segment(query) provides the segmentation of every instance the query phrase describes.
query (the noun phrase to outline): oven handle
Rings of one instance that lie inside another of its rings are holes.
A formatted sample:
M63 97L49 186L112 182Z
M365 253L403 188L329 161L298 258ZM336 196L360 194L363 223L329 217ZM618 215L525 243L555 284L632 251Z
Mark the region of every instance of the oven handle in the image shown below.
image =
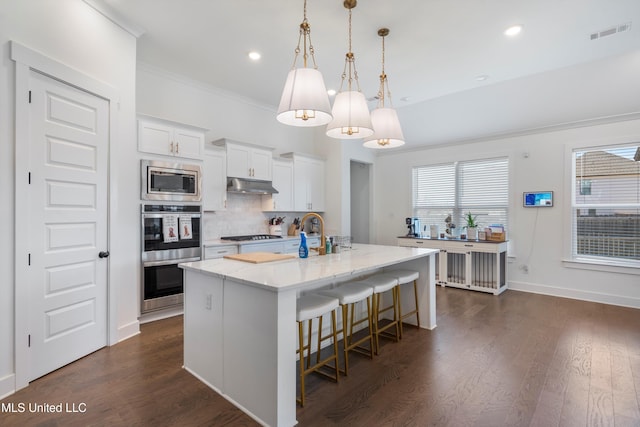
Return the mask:
M188 262L200 261L202 259L199 257L194 257L190 258L176 259L156 261L151 261L143 262L143 267L148 267L166 265L170 265Z
M143 219L149 218L151 219L155 219L159 218L162 219L166 216L169 215L188 216L192 218L201 218L201 214L199 213L191 213L171 212L165 212L161 213L143 213L142 215Z

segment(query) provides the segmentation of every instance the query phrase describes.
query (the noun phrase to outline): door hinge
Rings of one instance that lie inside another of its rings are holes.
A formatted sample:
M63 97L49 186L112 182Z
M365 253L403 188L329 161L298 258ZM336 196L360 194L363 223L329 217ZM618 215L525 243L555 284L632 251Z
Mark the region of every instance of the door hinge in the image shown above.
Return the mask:
M28 172L28 184L31 184L31 172Z
M32 94L31 90L29 90L28 95L28 102L31 103L32 98Z
M28 338L28 347L32 346L31 345L31 336L29 333Z
M31 255L29 252L28 257L28 264L30 267L31 263Z

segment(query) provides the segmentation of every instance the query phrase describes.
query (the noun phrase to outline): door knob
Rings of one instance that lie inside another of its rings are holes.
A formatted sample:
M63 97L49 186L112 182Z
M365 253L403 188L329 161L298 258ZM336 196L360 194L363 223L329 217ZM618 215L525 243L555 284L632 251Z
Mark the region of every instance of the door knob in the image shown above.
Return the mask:
M107 251L103 251L99 252L99 258L106 258L111 254Z

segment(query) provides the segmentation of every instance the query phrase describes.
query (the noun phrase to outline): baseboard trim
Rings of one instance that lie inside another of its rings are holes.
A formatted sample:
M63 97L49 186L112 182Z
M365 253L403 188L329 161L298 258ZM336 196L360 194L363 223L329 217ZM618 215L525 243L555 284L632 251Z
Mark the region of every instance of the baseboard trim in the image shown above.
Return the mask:
M16 389L15 388L15 374L10 374L0 379L0 400L15 393Z
M640 309L640 298L634 298L595 292L585 291L576 289L560 288L544 285L532 283L513 281L509 281L508 288L513 290L541 294L580 300Z
M125 325L118 328L118 342L120 342L139 334L140 332L140 322L137 320Z

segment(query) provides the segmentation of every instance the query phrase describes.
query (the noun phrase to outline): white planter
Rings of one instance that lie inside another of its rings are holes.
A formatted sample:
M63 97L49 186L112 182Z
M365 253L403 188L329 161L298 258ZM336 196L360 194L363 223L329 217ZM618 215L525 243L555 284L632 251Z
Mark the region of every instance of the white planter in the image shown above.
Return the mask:
M476 240L477 238L477 227L468 227L467 230L467 239L470 240Z

